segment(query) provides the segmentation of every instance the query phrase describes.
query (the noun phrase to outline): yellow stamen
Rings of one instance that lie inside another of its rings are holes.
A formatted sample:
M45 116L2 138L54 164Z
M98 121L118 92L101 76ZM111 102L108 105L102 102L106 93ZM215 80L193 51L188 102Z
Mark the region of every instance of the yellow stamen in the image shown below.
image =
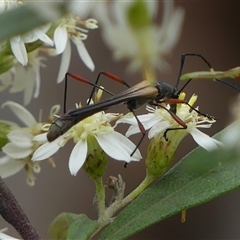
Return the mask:
M193 106L197 99L197 95L193 94L188 103L189 103L189 105Z
M186 96L187 95L183 92L181 92L179 96L179 100L184 100Z
M100 89L96 92L94 100L95 104L96 103L100 101L103 93L103 90L101 90L105 88L101 86L102 89Z
M184 223L185 223L186 219L186 209L184 209L181 214L181 222Z

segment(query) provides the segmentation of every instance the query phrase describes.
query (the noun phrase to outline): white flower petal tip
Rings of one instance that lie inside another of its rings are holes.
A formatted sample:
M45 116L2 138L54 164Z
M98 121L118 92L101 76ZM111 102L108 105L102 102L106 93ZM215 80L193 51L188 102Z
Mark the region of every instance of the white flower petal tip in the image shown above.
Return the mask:
M58 54L59 54L63 53L66 47L68 39L68 34L66 28L61 26L58 26L55 31L54 34L54 41L57 55Z
M210 152L210 151L214 151L220 148L223 148L224 146L225 145L221 142L217 140L212 138L206 134L202 132L197 129L193 129L190 133L194 139L198 144L200 146Z
M96 138L99 144L104 151L111 157L117 160L120 160L128 162L133 161L139 161L142 157L138 148L132 157L130 156L134 150L136 146L127 138L121 134L117 132L111 132L113 133L96 136Z
M28 58L27 53L23 39L19 36L15 37L10 39L10 43L12 51L16 58L23 66L27 66L28 62Z
M9 156L14 159L22 159L28 157L32 152L32 151L31 147L27 147L17 146L11 142L10 142L6 144L2 149L3 152Z
M71 45L69 39L66 44L66 46L64 52L63 52L60 64L57 80L57 83L61 83L64 80L66 72L67 72L70 64L71 54Z
M25 108L21 105L15 102L11 101L8 101L2 104L2 108L8 106L11 110L25 125L29 127L32 126L37 123L37 122L33 115Z
M70 156L69 164L69 168L71 175L76 176L80 168L81 168L85 161L87 154L87 142L83 140L78 142L73 149L73 150Z
M58 151L60 147L58 143L59 139L57 139L52 142L48 142L39 147L34 153L32 157L32 161L39 161L47 159L57 152Z
M78 53L80 57L86 66L92 71L94 71L95 67L94 63L93 63L92 59L89 54L84 44L81 39L75 38L73 38L73 42L75 43Z
M44 133L34 136L32 140L34 141L43 142L47 142L48 141L47 138L47 133Z
M54 45L54 41L53 43L52 39L49 38L45 33L38 29L34 31L37 33L37 37L43 42L48 45L53 46Z
M2 178L6 178L16 174L18 172L24 168L25 164L25 162L20 160L16 160L7 155L6 156L0 157L0 174Z

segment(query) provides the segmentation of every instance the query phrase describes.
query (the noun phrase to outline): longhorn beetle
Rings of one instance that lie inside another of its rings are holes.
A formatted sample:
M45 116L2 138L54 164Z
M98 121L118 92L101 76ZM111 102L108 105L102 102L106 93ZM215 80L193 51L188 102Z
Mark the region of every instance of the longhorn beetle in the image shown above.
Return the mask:
M213 72L213 69L208 61L200 54L183 54L181 58L181 63L180 68L175 86L173 86L165 82L150 83L145 80L122 92L113 96L106 100L77 109L71 110L54 120L51 125L47 134L47 139L51 142L69 130L74 125L86 118L98 112L106 110L110 107L122 103L126 104L128 109L132 112L136 119L140 130L142 132L142 136L131 155L132 156L141 143L146 133L143 126L135 114L135 110L146 104L157 106L164 108L181 127L167 129L164 134L166 141L167 137L166 135L169 130L186 129L187 125L176 114L176 104L187 104L192 109L198 113L211 119L215 119L212 116L202 113L190 105L185 101L178 99L179 95L192 79L189 79L179 91L178 87L186 56L195 56L201 58ZM72 73L67 73L65 77L70 76L75 79L93 86L93 89L89 100L89 102L96 88L102 88L97 85L99 79L102 74L129 87L127 83L118 77L108 72L100 72L95 83L93 83L84 78ZM240 91L238 88L220 79L214 79L226 84ZM164 103L172 105L169 110L160 104ZM105 91L112 95L112 93L106 90ZM65 91L65 99L66 97L66 89Z

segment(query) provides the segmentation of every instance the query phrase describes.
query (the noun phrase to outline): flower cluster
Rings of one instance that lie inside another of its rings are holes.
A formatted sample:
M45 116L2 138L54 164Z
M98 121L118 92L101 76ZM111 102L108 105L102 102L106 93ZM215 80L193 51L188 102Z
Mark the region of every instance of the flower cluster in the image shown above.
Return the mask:
M158 25L153 21L156 17L159 3L156 1L113 1L111 4L105 3L98 6L97 17L102 24L104 40L113 51L114 57L117 59L130 59L130 68L137 70L147 69L149 68L162 70L169 66L164 59L164 56L170 53L178 41L183 23L184 13L183 9L173 7L173 1L163 1L164 10L163 12L162 25ZM135 13L138 13L138 17L136 17Z
M34 140L43 142L45 141L46 143L41 146L34 154L32 159L35 161L39 160L43 160L48 158L66 144L66 142L73 138L75 145L69 159L69 168L72 175L76 175L79 170L83 165L88 157L95 154L94 152L103 150L106 154L113 158L117 160L121 160L127 162L134 161L138 161L142 158L138 149L131 158L130 155L135 147L135 146L130 140L114 130L110 123L116 119L118 114L110 113L99 112L83 120L77 124L72 127L69 131L52 142L47 142L46 134L46 133L40 135L35 137ZM93 144L96 147L92 148Z
M39 173L41 170L40 165L31 161L32 155L35 151L41 144L33 141L34 136L40 134L42 131L42 127L44 123L38 123L32 114L22 106L19 104L14 102L8 101L3 104L2 107L9 107L11 110L26 127L21 127L16 124L11 123L13 122L4 121L4 123L10 125L11 129L7 135L9 141L1 150L6 154L0 158L0 175L4 178L13 175L19 171L24 168L26 172L28 185L33 186L35 183L35 178L32 172ZM53 117L59 110L59 106L57 105L50 110L49 121L53 121Z
M40 67L45 66L42 62L46 58L38 55L43 54L50 56L54 56L62 54L62 58L57 79L57 82L61 82L64 78L64 76L68 69L71 57L71 47L69 39L75 44L80 57L89 69L92 71L94 70L94 64L83 42L87 37L88 29L94 29L98 27L95 19L82 20L78 17L72 14L68 14L60 19L58 22L50 23L22 35L14 36L8 41L1 42L0 47L0 54L4 56L0 61L1 65L0 70L0 92L8 88L10 93L12 93L24 91L24 105L30 104L32 97L37 98L39 95L41 78L40 77ZM0 12L5 12L18 7L25 3L22 1L17 0L11 1L7 0L0 3ZM53 31L53 40L49 37ZM9 51L12 52L12 55L9 55ZM11 50L9 50L9 42Z
M162 2L164 7L162 25L157 25L153 22L157 14L158 2L134 1L124 2L114 1L111 3L99 2L97 12L91 3L86 4L84 8L78 11L76 6L83 6L82 3L70 4L71 13L66 14L56 22L37 28L26 34L16 36L10 39L10 47L14 58L9 66L9 71L4 71L0 77L0 91L9 88L10 92L25 91L24 104L30 103L32 96L38 97L40 90L40 76L39 72L44 58L39 56L40 52L50 55L62 55L57 82L61 82L69 67L71 55L71 40L75 45L80 57L88 68L93 71L95 66L83 43L87 36L88 30L98 28L97 21L91 18L85 21L79 18L76 13L86 17L89 12L98 18L102 25L104 39L106 43L114 52L114 56L118 59L128 58L131 62L130 66L135 69L144 69L147 73L148 69L164 68L168 65L163 59L164 55L170 52L178 40L181 30L184 13L182 9L173 7L173 2L166 1ZM9 143L4 146L3 150L6 155L1 160L6 165L13 160L20 159L25 161L17 161L19 165L18 169L12 170L16 172L23 166L28 169L25 165L32 158L35 162L44 159L48 159L71 139L76 143L70 156L69 167L71 174L76 175L80 168L87 165L88 158L97 150L115 159L126 161L138 161L142 158L139 149L131 156L135 146L130 140L114 130L111 123L121 117L117 114L101 112L94 114L75 125L67 132L52 142L47 142L46 134L41 131L49 128L50 124L37 124L36 120L22 107L16 103L8 102L3 106L9 106L17 115L24 110L32 122L25 122L24 117L19 118L28 125L27 130L18 127L8 134ZM174 144L174 152L177 145L186 134L190 133L198 144L208 150L212 149L220 145L218 141L213 140L205 134L200 132L197 128L202 127L210 127L213 121L199 115L185 104L179 104L176 114L184 123L184 127L169 115L170 106L158 108L147 107L149 113L138 117L146 130L150 129L148 135L151 140L150 146L161 142L167 143L166 134L169 140L168 145ZM132 124L127 133L127 137L139 131L139 125L135 118L123 118L117 122L127 122ZM3 1L0 6L2 12L18 7L24 2L16 0L12 1ZM196 101L196 97L192 97L189 103L190 106ZM7 41L2 43L1 50L8 46ZM39 43L29 51L28 44L35 44ZM5 171L5 175L10 175L9 171ZM140 17L136 18L136 11ZM49 36L53 36L52 40Z
M38 122L31 113L18 103L10 101L5 102L2 107L8 107L24 125L24 128L13 122L0 120L0 146L3 154L0 158L0 177L5 178L11 176L24 169L26 173L26 183L32 187L35 183L35 174L41 172L40 161L47 160L55 167L52 156L66 146L69 141L73 141L74 145L69 158L69 171L75 177L80 169L84 169L86 173L94 182L96 186L96 196L94 200L98 211L98 221L93 233L87 232L91 237L113 220L115 213L135 199L144 189L168 170L174 155L179 144L186 135L190 134L198 145L208 151L212 151L222 147L222 143L201 132L198 128L209 128L216 121L206 114L202 114L197 107L193 107L197 99L195 94L186 102L184 93L179 94L179 99L176 99L176 94L160 88L154 88L157 80L157 70L166 70L169 66L165 59L172 51L179 39L183 23L184 15L183 9L179 7L174 7L173 1L120 1L116 0L108 1L47 1L43 4L36 1L18 0L5 0L0 2L0 13L12 14L9 11L18 11L20 6L26 4L31 16L35 13L34 23L39 21L39 25L32 29L33 25L25 26L20 30L9 34L8 39L0 41L0 91L8 89L10 93L24 92L24 105L30 104L32 98L37 98L40 94L41 77L40 68L45 66L46 56L62 56L56 82L61 83L67 74L70 65L72 46L74 45L81 60L90 71L94 71L95 65L85 46L89 31L98 28L98 21L103 35L103 40L112 52L115 60L127 59L131 70L140 71L145 79L144 84L138 84L129 90L93 107L89 106L83 109L79 104L76 110L71 110L61 116L57 116L60 107L56 105L52 107L48 119L44 122ZM140 161L142 157L138 148L143 138L137 146L127 137L140 132L144 135L144 130L148 133L149 143L145 162L146 170L145 180L128 196L124 197L125 184L119 174L118 178L110 177L116 186L109 186L114 192L111 204L107 204L104 185L102 177L105 173L109 157L127 163ZM108 113L101 111L116 103L125 103L132 112L124 116L120 113ZM139 105L147 102L153 106L146 106L148 113L143 115L136 115L134 111L135 107L131 107L133 102ZM225 140L237 147L235 142L239 140L239 133L232 128L225 136ZM126 123L131 125L124 136L116 130L119 123ZM92 86L99 89L93 102L99 102L104 88L88 82ZM163 6L161 24L158 23L159 16L158 5ZM0 231L0 239L15 239L8 236ZM107 76L111 75L114 80L121 81L115 75L105 74ZM99 21L92 18L86 19L90 14ZM57 227L54 232L63 230ZM67 232L71 234L71 225ZM87 104L95 104L88 100ZM234 114L239 116L239 110ZM23 32L30 28L30 32ZM104 90L112 95L110 91ZM172 104L176 100L177 104Z
M138 116L145 129L150 129L148 135L149 139L154 139L157 135L161 135L163 139L166 138L164 133L168 128L169 130L166 135L167 135L167 139L169 138L179 142L189 133L197 143L208 151L214 150L220 143L216 140L211 138L204 133L197 129L200 128L210 128L211 126L216 120L200 115L195 111L190 108L187 104L178 104L177 109L176 115L187 125L187 128L183 128L164 108L160 107L152 108L154 107L147 106L148 114ZM140 131L138 127L137 122L135 118L123 118L117 122L127 122L132 124L128 130L126 134L128 137ZM191 107L197 100L197 95L193 95L188 102ZM186 94L182 93L180 97L183 101ZM170 110L170 104L165 107ZM175 131L171 130L172 129L176 129ZM198 108L195 109L198 110Z
M169 112L171 106L169 105L154 108L147 105L148 114L140 115L138 117L139 121L143 124L145 130L149 130L148 135L150 141L147 154L146 165L148 173L158 177L166 171L167 171L177 148L182 139L189 133L200 147L201 146L208 151L212 151L222 147L222 143L210 137L206 134L197 129L200 128L210 128L215 121L214 119L198 114L198 108L196 108L197 111L191 108L197 99L197 95L193 95L188 102L189 105L185 104L178 104L177 107L176 115L182 122L178 122L173 118ZM127 115L124 117L116 122L118 123L126 123L131 124L126 134L128 137L140 131L136 118L132 116ZM179 98L184 101L185 95L186 94L182 93ZM181 126L183 121L184 126Z

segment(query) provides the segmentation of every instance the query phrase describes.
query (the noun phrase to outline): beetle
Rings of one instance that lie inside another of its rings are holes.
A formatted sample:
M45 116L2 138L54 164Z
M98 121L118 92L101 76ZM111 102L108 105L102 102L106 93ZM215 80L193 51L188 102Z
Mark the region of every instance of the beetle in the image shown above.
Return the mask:
M190 105L185 101L178 99L179 95L192 79L189 79L179 91L178 88L179 82L186 56L196 56L202 59L206 63L210 70L213 70L208 61L200 54L183 54L181 58L181 63L176 85L173 86L165 82L150 83L146 80L142 81L137 84L118 94L112 96L104 101L82 107L77 109L71 110L55 119L52 123L47 134L47 138L49 142L53 141L60 136L65 133L74 125L86 118L98 112L107 110L110 107L119 104L126 104L128 109L131 111L136 118L139 128L142 133L142 137L131 155L135 152L137 148L141 143L145 135L145 129L137 117L134 111L146 104L162 107L167 111L180 126L179 128L174 128L174 130L178 129L186 129L187 125L176 114L176 104L187 104L192 109L198 113L211 119L215 118L199 111ZM97 85L100 75L103 74L112 79L128 86L127 83L118 77L108 72L100 72L95 84L73 73L67 73L66 76L70 76L78 80L91 85L94 87L89 100L89 102L95 89L96 88L100 88L112 95L112 93ZM165 131L164 136L167 141L167 137L166 135L169 130L173 130L173 128L170 128ZM165 108L162 103L170 104L170 109ZM214 79L224 83L228 85L228 83L218 79Z

